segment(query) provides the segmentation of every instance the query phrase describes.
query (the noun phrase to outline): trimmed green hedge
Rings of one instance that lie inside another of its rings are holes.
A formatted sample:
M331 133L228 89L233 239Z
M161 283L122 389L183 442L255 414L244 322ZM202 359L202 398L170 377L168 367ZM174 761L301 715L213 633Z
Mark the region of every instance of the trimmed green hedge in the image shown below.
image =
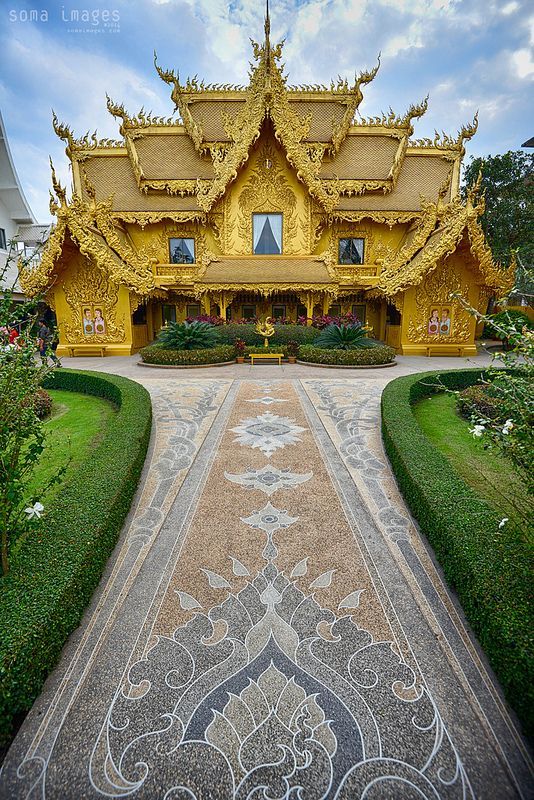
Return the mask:
M263 338L255 330L255 324L249 323L238 324L234 323L228 323L224 325L218 326L217 330L220 342L233 344L237 338L244 340L246 345L260 347L263 345ZM284 344L291 340L296 341L300 344L311 343L316 337L320 331L310 326L305 326L294 324L286 325L275 325L275 333L270 340L270 344L277 343Z
M461 390L477 382L481 370L472 369L420 374L398 378L387 385L382 396L382 433L386 451L404 498L432 546L450 584L456 591L465 613L501 683L508 700L515 709L529 735L534 733L534 696L532 679L534 660L532 634L531 553L527 542L516 532L506 526L499 531L499 516L461 478L450 463L423 433L412 412L412 404L432 394L438 377L447 388Z
M41 690L43 682L56 663L68 635L76 628L100 578L103 569L114 547L138 484L150 437L152 415L150 397L143 387L125 378L94 372L55 370L46 381L46 388L67 390L102 397L116 404L117 411L108 423L102 438L79 469L63 486L46 511L34 536L26 540L13 560L9 575L0 579L0 741L8 741L15 721L21 714L29 709Z
M312 345L304 345L299 348L298 360L319 364L340 365L377 365L391 363L395 357L395 352L394 348L384 345L378 345L375 347L363 348L355 348L347 350L319 348Z
M169 365L197 365L221 363L231 361L235 359L235 351L233 345L219 345L215 347L190 350L173 350L167 349L157 346L148 346L143 348L139 351L143 362L152 364Z

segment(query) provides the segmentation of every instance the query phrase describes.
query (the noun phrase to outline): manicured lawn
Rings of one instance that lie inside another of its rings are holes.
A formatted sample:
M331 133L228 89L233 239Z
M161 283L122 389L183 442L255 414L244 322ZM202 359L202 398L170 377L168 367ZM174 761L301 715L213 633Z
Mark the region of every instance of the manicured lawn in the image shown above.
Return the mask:
M46 446L34 471L28 493L39 495L39 490L46 486L50 479L60 467L69 462L67 471L62 478L62 483L67 479L90 454L90 450L98 444L109 419L116 411L112 403L100 397L62 390L49 390L53 403L51 415L45 422L46 438ZM51 486L40 499L45 506L61 489L61 484Z
M468 432L471 425L456 412L454 394L440 393L419 401L413 407L413 412L422 430L432 443L443 453L466 483L502 517L508 517L511 525L515 520L521 528L521 521L518 517L516 507L522 508L524 513L530 506L531 501L518 479L511 463L493 451L485 449L481 441Z

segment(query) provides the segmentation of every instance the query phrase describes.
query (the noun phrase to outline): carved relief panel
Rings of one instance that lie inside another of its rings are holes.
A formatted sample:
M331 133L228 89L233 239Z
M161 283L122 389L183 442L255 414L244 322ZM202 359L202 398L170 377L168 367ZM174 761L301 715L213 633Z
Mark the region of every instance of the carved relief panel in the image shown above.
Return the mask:
M445 263L429 274L415 291L415 311L411 313L407 334L408 339L412 342L423 343L463 343L470 340L473 326L471 317L454 297L456 293L467 299L469 295L470 285L466 283L462 285L461 279L451 266Z
M70 322L64 321L64 332L66 340L69 344L84 343L120 343L125 341L125 329L124 320L117 321L117 306L119 287L108 280L107 276L98 268L88 264L79 268L73 278L63 284L63 290L70 312Z

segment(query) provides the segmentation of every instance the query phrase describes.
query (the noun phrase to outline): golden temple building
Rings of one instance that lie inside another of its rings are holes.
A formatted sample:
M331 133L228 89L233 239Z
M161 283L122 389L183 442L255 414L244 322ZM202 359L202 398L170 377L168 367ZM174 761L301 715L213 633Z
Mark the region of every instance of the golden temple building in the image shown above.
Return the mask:
M219 315L231 321L267 316L289 319L317 314L352 312L373 329L375 337L393 345L401 355L475 354L475 319L464 310L460 298L485 313L490 296L504 292L512 277L494 264L478 220L485 207L474 186L463 202L459 190L464 144L476 132L477 118L456 136L436 135L435 139L413 140L413 122L427 111L427 99L398 117L394 112L370 119L356 118L364 86L374 78L379 68L359 74L352 85L344 79L327 85L289 86L281 64L282 45L270 45L268 17L263 45L253 44L254 61L248 86L207 85L194 79L181 84L177 74L155 65L160 78L168 84L179 119L156 118L142 111L134 117L108 97L108 110L120 123L120 140L98 140L95 134L78 139L54 117L55 132L66 142L73 175L73 191L70 200L52 172L54 194L50 204L57 221L39 266L21 277L27 294L44 293L58 320L58 355L129 355L153 339L165 322L203 314Z

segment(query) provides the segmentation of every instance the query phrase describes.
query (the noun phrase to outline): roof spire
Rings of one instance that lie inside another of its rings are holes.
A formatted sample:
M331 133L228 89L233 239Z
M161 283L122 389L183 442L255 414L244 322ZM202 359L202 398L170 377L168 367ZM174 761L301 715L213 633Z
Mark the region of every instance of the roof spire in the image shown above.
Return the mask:
M267 64L269 67L270 55L270 27L269 4L269 0L266 0L266 11L264 27L265 33L265 49Z

